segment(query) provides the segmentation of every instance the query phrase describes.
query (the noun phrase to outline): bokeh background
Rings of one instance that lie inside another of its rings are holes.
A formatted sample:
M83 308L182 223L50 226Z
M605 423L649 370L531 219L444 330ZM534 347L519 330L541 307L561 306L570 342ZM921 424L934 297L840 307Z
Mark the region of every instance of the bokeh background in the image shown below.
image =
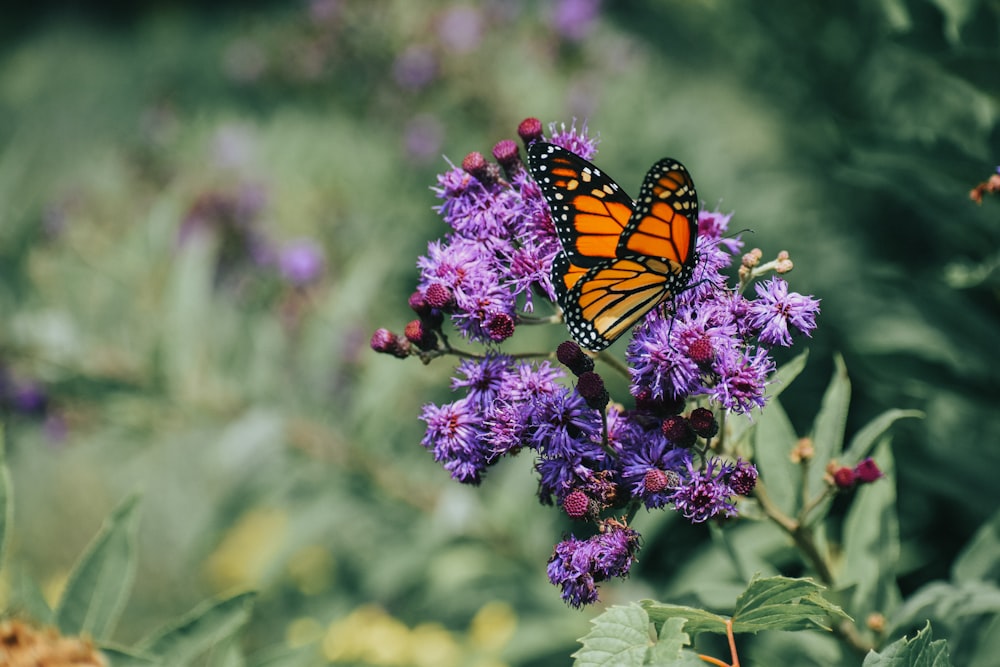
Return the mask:
M837 352L844 355L854 388L850 430L890 407L920 408L927 418L900 424L894 433L903 544L900 585L904 596L948 575L955 556L1000 500L1000 384L998 287L1000 201L971 202L967 193L1000 163L1000 7L987 0L853 0L837 3L628 0L485 1L314 0L282 3L46 2L4 11L0 34L0 398L17 508L5 580L26 574L54 601L70 568L111 509L131 492L142 492L138 576L115 640L126 645L211 596L249 589L260 591L241 648L247 664L564 665L593 613L567 609L545 578L545 560L568 524L536 501L529 459L505 462L477 489L454 485L421 447L420 405L447 398L450 361L401 361L370 352L367 339L377 326L400 330L412 316L405 303L416 279L415 259L445 228L432 211L435 175L473 150L487 152L525 117L587 125L602 138L597 162L634 194L647 166L667 154L687 163L705 205L736 213L732 224L769 255L786 248L794 259L793 288L823 299L807 371L782 398L799 432L807 432ZM638 519L647 544L632 579L602 589L607 603L691 593L692 571L709 576L708 532L645 513Z

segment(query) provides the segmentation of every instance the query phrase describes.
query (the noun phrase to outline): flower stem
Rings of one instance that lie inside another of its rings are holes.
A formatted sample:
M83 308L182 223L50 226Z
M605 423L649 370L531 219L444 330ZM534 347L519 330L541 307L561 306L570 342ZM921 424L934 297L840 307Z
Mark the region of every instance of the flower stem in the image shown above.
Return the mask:
M599 360L606 364L622 376L627 380L631 379L629 368L619 359L615 356L604 352L600 352L595 355L595 359Z
M829 564L816 543L811 529L799 521L788 516L777 507L770 498L763 483L759 479L754 494L765 514L789 535L802 555L815 572L824 585L831 586L835 583L833 574Z

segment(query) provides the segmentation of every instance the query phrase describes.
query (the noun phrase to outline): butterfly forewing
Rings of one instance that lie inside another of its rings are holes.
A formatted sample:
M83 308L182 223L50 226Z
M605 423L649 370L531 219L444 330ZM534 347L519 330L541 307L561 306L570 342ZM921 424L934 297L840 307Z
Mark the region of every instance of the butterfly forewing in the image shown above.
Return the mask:
M633 253L662 258L676 263L680 267L686 264L694 253L697 230L698 202L693 182L686 168L676 160L665 158L652 167L645 178L633 214L619 239L618 254Z
M529 168L549 205L553 222L564 251L576 265L590 267L615 257L622 232L633 215L633 203L630 197L611 179L591 163L563 148L542 142L537 142L528 147Z

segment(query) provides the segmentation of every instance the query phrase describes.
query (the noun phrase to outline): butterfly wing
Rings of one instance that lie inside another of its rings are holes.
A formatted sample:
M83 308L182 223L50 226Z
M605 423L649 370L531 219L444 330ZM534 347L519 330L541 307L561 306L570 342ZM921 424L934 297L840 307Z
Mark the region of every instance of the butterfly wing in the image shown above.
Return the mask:
M677 275L689 270L695 259L695 247L698 225L698 200L693 182L687 169L679 162L671 158L664 158L652 167L645 178L633 214L622 233L616 250L618 255L636 254L665 259Z
M633 203L630 197L610 178L594 165L566 149L545 142L535 142L528 147L529 169L549 205L554 225L564 252L576 267L593 267L617 256L622 234L633 215Z
M551 144L537 142L528 148L530 170L547 200L563 250L553 261L551 276L569 331L582 346L595 351L604 349L632 327L648 311L687 286L696 257L695 246L697 232L698 202L694 185L684 165L668 157L654 165L645 178L638 202L633 203L620 187L595 166L571 152Z
M679 280L671 265L659 259L636 255L612 259L589 269L574 264L561 252L553 262L552 277L569 331L582 346L595 351L604 349L632 327L634 323L669 295L677 292Z

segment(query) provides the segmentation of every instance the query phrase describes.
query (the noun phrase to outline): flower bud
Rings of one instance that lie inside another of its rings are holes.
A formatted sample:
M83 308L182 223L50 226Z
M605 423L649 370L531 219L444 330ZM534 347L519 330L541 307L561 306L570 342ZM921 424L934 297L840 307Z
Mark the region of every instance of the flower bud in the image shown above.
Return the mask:
M382 353L391 354L399 358L405 358L409 353L409 343L406 339L401 339L394 333L384 328L379 328L373 333L370 343L372 349L377 352Z
M493 148L492 152L494 157L503 169L509 180L524 167L519 155L519 150L518 145L513 140L506 139L498 142Z
M572 518L577 519L584 517L587 513L589 509L590 501L588 497L583 491L577 490L573 490L564 498L562 503L564 511Z
M656 468L646 471L644 478L644 483L645 491L649 494L655 494L660 492L669 486L669 479L666 472Z
M424 296L427 304L433 308L447 311L453 307L455 303L454 296L449 288L442 284L438 283L433 283L425 289Z
M859 483L870 483L884 476L884 475L872 458L869 457L863 460L856 465L853 472L856 476Z
M513 317L507 313L497 313L490 318L487 324L487 328L490 339L496 342L501 342L513 335L515 328L515 322Z
M418 315L422 317L430 313L432 309L425 297L420 291L415 291L410 296L408 300L408 304L413 311Z
M846 489L852 487L856 481L856 475L853 469L846 467L841 467L833 472L833 479L836 486L841 489Z
M434 331L425 325L423 320L418 319L412 321L406 325L404 332L405 338L422 350L427 351L437 348L437 337Z
M540 120L534 117L530 117L523 120L518 127L518 135L526 146L533 142L542 138L543 133L542 124Z
M715 359L716 354L710 338L706 335L702 335L691 343L688 349L688 355L690 359L700 366L704 367L710 365Z
M664 435L673 445L680 447L690 447L695 443L696 435L688 419L680 416L672 416L664 419L661 428Z
M697 408L690 413L689 420L692 428L699 437L709 438L713 437L718 433L719 425L712 412L705 408Z
M738 495L745 496L749 496L755 487L758 477L758 472L755 466L745 461L739 460L735 467L729 475L728 480L731 489Z
M475 178L484 185L491 185L499 179L499 166L486 161L482 154L476 151L473 151L466 155L462 162L462 169Z
M585 354L578 344L572 341L564 341L557 346L556 354L558 361L568 367L571 372L578 376L588 371L592 371L594 367L594 363L592 358Z
M597 372L589 371L580 375L577 385L577 391L584 399L589 407L598 410L602 410L606 408L610 399L609 392L606 390L603 379Z

